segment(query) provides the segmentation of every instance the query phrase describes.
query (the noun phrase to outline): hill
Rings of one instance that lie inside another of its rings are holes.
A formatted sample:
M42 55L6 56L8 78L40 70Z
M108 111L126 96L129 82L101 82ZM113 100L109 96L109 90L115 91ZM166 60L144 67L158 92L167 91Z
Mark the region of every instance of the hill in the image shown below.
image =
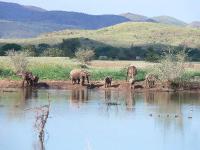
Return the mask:
M15 21L0 20L0 38L26 38L35 37L43 33L51 32L56 31L63 30L67 28L72 28L72 27L64 25L60 25L51 23L47 23L29 22L24 23Z
M17 38L21 36L21 37L32 37L36 35L38 35L45 32L56 31L62 29L62 27L68 28L85 29L97 29L109 26L115 25L120 23L129 21L130 20L126 18L121 16L115 15L92 15L81 13L76 12L58 11L47 11L41 8L40 8L33 6L25 6L14 3L0 2L0 20L13 21L9 24L7 21L8 26L12 26L12 29L16 29L15 30L13 34L9 29L7 31L5 27L4 28L0 28L1 32L4 32L1 37L5 38L8 37L13 38L13 37ZM24 29L19 27L18 24L21 24L22 26L26 26ZM37 24L42 25L39 30L37 28L39 28ZM23 33L19 36L14 33L16 33L20 34L21 32ZM26 32L25 36L24 36L24 32ZM3 35L7 35L8 36L3 36ZM34 27L35 25L36 27L35 29ZM1 26L3 26L2 23ZM45 29L48 28L48 30ZM27 33L30 32L29 34ZM36 34L31 34L34 33Z
M26 7L18 4L12 3L10 3L0 2L0 18L1 20L5 20L23 22L28 22L51 23L55 24L71 26L75 28L88 29L98 29L104 27L113 25L124 22L129 21L128 19L121 16L113 15L90 15L82 13L73 12L59 11L43 11L42 12L40 8L32 7Z
M158 17L153 17L152 19L160 23L172 25L182 26L186 26L188 24L180 20L173 17L167 16L156 16Z
M131 13L125 13L120 15L122 16L130 20L130 21L137 22L158 22L154 20L145 16Z
M200 22L199 21L195 21L191 23L187 26L195 28L200 28Z
M190 47L198 47L200 42L200 29L193 28L168 25L157 23L131 22L124 23L117 25L97 30L65 30L51 33L42 35L36 38L26 39L14 39L0 40L3 44L4 42L9 43L32 44L47 43L52 44L56 44L62 41L62 39L77 38L88 38L100 42L110 45L120 47L129 47L132 45L137 45L156 44L171 45L176 46L182 44L186 44Z

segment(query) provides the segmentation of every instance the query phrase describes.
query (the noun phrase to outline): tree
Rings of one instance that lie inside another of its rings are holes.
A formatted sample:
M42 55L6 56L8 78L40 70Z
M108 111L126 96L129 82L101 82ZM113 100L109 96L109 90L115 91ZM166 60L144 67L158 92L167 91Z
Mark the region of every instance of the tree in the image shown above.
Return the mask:
M27 53L29 57L30 56L34 56L33 57L37 56L37 53L35 45L27 45L29 46L25 46L23 49L23 51Z
M63 39L62 43L60 44L59 48L63 50L64 56L73 57L75 56L75 51L81 46L80 42L78 38L73 38L71 39Z
M6 44L1 47L0 52L1 57L2 56L6 55L6 52L10 50L13 50L18 51L22 49L22 47L20 45L13 43L9 44Z
M145 60L151 62L158 62L159 58L159 54L152 48L154 47L150 47L147 49L146 56Z
M93 50L85 49L79 49L75 54L75 55L77 59L78 60L82 63L86 64L90 61L91 61L95 54Z
M168 81L172 82L176 80L176 79L180 79L183 75L185 71L185 63L187 56L187 55L183 49L182 51L176 54L172 53L173 52L165 53L165 54L161 60L160 59L159 64L156 65L152 71L154 72L154 74L158 75L158 78L162 81Z
M38 54L42 54L46 49L50 48L50 45L45 43L42 43L38 45L37 48L37 52Z

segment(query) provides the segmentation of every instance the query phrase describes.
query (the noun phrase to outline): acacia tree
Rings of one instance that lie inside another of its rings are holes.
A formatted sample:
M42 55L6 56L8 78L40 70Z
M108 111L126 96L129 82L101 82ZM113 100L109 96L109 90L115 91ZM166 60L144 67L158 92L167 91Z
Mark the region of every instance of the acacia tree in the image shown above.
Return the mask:
M93 59L93 58L95 54L96 53L92 50L88 49L78 49L77 53L76 51L75 53L76 59L81 62L81 63L86 64Z

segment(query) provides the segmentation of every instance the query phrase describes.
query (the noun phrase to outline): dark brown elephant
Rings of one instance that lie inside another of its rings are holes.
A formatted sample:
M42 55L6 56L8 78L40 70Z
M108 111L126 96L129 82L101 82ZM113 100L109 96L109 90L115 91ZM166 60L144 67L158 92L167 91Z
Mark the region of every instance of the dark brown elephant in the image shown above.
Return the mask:
M126 82L128 79L128 77L134 80L135 80L135 77L137 73L137 69L134 65L130 65L127 69L127 71Z
M33 72L22 71L18 71L16 74L16 75L21 77L23 79L22 83L22 87L24 87L24 82L26 81L28 86L34 86L38 83L39 77L37 76L35 76L31 73Z
M85 83L85 81L86 79L88 84L89 82L89 77L90 75L88 71L81 69L75 69L70 72L70 77L72 81L72 84L78 83L79 85L81 81L81 85L84 85Z
M105 88L110 87L111 87L112 81L112 77L109 76L105 78Z

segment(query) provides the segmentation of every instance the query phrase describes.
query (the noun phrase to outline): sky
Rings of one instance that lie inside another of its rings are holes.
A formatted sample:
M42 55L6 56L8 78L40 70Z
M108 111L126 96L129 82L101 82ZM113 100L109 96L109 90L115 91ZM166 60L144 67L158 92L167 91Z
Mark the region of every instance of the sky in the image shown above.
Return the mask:
M196 21L200 21L200 0L0 0L0 1L17 3L25 5L31 5L41 7L48 10L59 10L70 11L81 12L91 14L119 14L129 12L144 15L150 17L164 15L171 16L189 23L189 22Z

